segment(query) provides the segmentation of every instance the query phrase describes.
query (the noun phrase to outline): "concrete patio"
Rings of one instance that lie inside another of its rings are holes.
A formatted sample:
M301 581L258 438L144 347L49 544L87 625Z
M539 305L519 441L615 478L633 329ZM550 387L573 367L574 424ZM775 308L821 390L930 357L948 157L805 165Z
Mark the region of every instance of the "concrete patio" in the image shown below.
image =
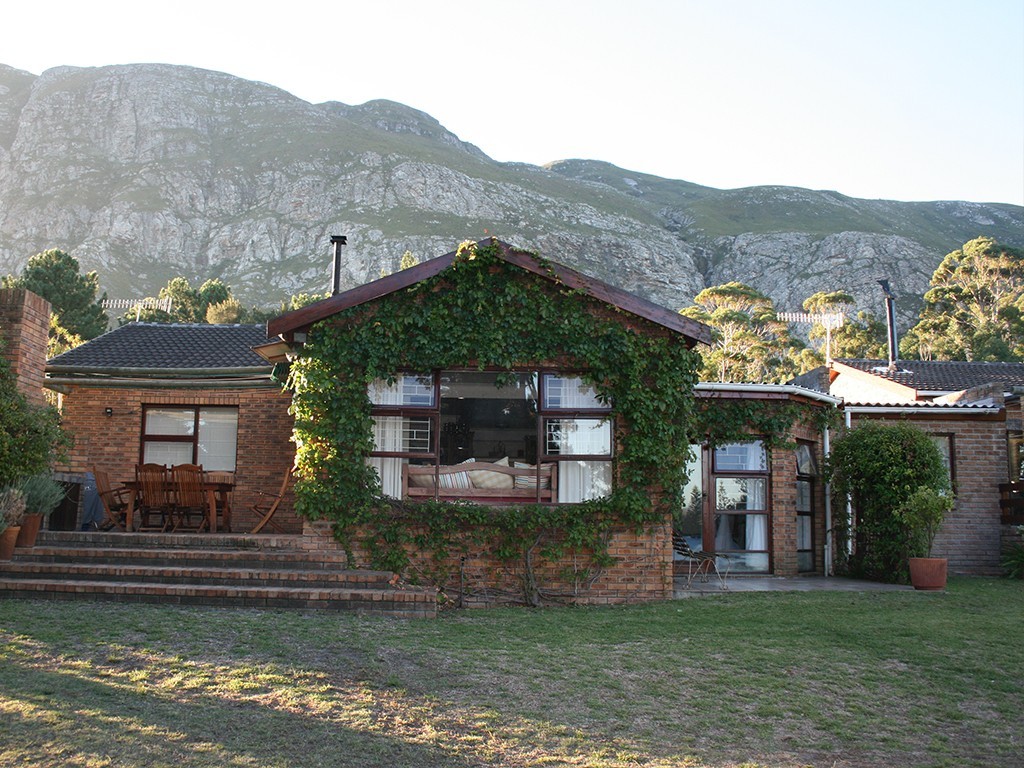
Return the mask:
M718 577L712 576L706 583L695 577L688 589L686 577L677 577L674 581L674 598L682 598L709 595L749 592L790 591L832 591L855 592L882 591L914 591L912 586L906 585L889 584L838 577L809 576L787 577L765 576L729 576L726 580L727 588L723 589Z

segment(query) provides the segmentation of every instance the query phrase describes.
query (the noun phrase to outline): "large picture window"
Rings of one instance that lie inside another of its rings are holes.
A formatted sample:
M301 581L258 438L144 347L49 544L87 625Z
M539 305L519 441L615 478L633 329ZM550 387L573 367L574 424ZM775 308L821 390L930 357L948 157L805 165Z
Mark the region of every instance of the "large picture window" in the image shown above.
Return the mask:
M368 390L374 427L374 447L369 463L377 470L385 495L397 498L405 496L479 499L492 502L523 501L572 503L609 495L612 484L613 433L609 406L580 377L548 372L443 371L430 374L400 374L392 382L374 381Z
M156 463L170 466L190 463L202 465L206 471L234 471L236 462L238 410L231 407L162 406L144 406L141 457L142 463Z

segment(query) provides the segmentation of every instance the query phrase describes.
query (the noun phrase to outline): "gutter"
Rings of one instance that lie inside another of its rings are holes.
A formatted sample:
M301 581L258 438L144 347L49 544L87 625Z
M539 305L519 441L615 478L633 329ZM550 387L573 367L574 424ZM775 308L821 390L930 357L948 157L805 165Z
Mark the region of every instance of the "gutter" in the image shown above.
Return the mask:
M786 395L802 397L838 407L843 402L842 398L835 397L819 391L788 384L761 384L739 383L709 382L700 382L695 387L695 393L715 393L746 392L754 394L763 394Z
M205 379L190 378L186 379L132 378L128 377L110 378L82 377L47 377L42 384L45 388L60 392L67 392L71 386L98 388L176 389L248 389L269 388L280 389L280 384L272 380L269 374L245 377Z
M915 413L920 414L980 414L991 415L998 414L1003 411L1003 407L997 406L977 406L948 404L950 405L916 405L910 404L898 405L858 405L844 404L844 410L847 415L847 427L849 427L849 414L875 414L879 415Z

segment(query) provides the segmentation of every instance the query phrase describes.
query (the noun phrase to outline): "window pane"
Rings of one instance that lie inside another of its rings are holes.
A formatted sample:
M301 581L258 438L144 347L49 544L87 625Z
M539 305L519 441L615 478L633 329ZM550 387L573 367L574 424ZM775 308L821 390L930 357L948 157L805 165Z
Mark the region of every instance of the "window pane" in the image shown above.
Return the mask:
M216 471L234 471L236 462L237 430L238 411L233 408L205 408L200 410L200 423L198 439L198 463L202 464L205 470Z
M715 449L714 456L714 463L717 471L740 471L763 472L767 471L767 454L760 440L742 443L737 443L721 446Z
M558 493L557 500L562 503L576 503L610 495L612 488L612 464L607 461L559 461L556 468Z
M691 446L691 457L686 466L687 479L685 484L678 518L674 522L674 530L685 537L694 551L701 551L703 547L703 509L704 495L702 450L700 445Z
M1024 479L1024 433L1017 431L1010 431L1008 434L1008 449L1010 465L1010 469L1009 480L1014 481L1020 479Z
M550 455L584 455L611 456L611 423L600 419L547 419L545 425L545 452Z
M767 514L716 514L715 519L715 529L716 533L715 546L716 551L742 550L767 551L768 547L767 532Z
M434 407L434 382L432 374L404 374L396 377L395 382L389 386L386 380L381 379L373 380L368 389L368 395L371 402L376 405L383 405L417 407Z
M796 508L798 512L811 512L812 508L812 485L810 481L798 480L796 484L797 497L796 502Z
M441 410L440 463L444 465L456 464L471 458L491 462L506 458L536 464L538 451L537 440L537 415L536 376L531 373L505 373L468 371L446 371L441 374Z
M798 515L797 520L797 550L808 550L812 549L812 518L808 515Z
M817 475L817 470L815 458L811 446L804 443L797 444L796 451L797 470L798 474L807 475Z
M432 445L431 419L396 416L374 416L373 420L374 424L374 450L382 452L405 453L430 453Z
M195 417L195 408L177 409L167 408L153 409L146 409L145 428L145 434L150 435L181 436L189 436L193 434Z
M546 374L544 378L544 409L569 409L578 410L593 409L610 410L610 404L601 402L598 398L597 393L593 386L585 382L580 377L571 377L552 374Z
M766 510L766 493L767 481L763 478L717 478L716 485L716 503L715 508L719 510Z
M192 452L193 444L189 442L164 442L148 440L144 446L143 463L153 463L171 466L192 463Z
M952 438L948 435L934 435L929 436L940 452L951 488L953 484L952 461L951 463L952 451Z

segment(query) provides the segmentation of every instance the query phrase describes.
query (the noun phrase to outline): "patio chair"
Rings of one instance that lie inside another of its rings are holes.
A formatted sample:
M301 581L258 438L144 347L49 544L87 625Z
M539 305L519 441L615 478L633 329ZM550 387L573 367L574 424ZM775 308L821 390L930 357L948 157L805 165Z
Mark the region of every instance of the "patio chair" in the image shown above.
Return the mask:
M281 486L276 494L257 491L257 495L261 497L259 501L250 507L250 511L259 516L259 520L249 533L259 533L268 525L280 532L284 532L282 528L272 519L286 493L291 479L292 469L290 465L284 475Z
M170 471L174 490L173 531L182 530L198 532L209 525L209 515L210 511L206 493L203 486L204 479L202 466L193 464L174 465Z
M126 518L129 499L131 492L128 488L122 487L112 488L107 471L93 468L93 474L96 484L96 489L105 513L105 519L100 525L100 529L108 531L114 528L124 531L126 527Z
M693 550L686 538L673 530L672 539L673 550L681 555L687 561L688 575L686 586L687 589L691 587L694 576L698 576L703 583L708 583L712 571L718 578L722 589L729 589L726 581L731 565L731 561L728 555ZM719 560L723 560L725 564L725 572L720 571Z
M172 523L172 507L170 495L171 485L168 469L163 464L148 463L136 466L136 479L139 488L137 506L140 521L138 531L166 531Z

